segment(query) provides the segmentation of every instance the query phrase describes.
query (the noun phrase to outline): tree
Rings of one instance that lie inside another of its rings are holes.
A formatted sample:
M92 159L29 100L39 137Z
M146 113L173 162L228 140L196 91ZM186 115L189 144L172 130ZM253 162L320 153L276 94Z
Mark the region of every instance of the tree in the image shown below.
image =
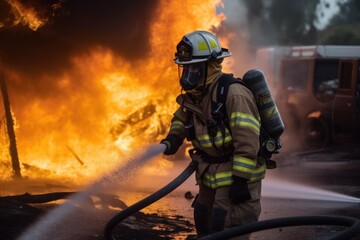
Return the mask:
M321 33L321 37L319 42L322 44L343 45L360 45L360 1L356 0L349 0L345 1L338 1L339 10L338 14L333 17L330 21L328 27Z
M308 0L298 1L278 0L274 0L272 4L269 9L269 16L271 20L276 27L277 35L277 42L282 45L305 44L312 44L317 41L317 30L315 24L317 17L316 10L320 0Z
M247 9L246 20L247 21L246 25L250 41L258 45L283 45L306 44L314 44L317 40L317 32L316 23L321 16L318 13L319 6L321 6L322 0L305 0L299 1L277 0L268 1L266 0L240 0L238 4L242 4ZM321 7L327 7L326 4Z
M330 45L360 45L360 33L353 28L351 27L335 27L327 34L323 37L320 41L321 44Z
M228 0L224 0L224 9L233 12L227 16L227 22L223 23L222 28L232 32L252 43L254 47L272 45L304 45L327 44L359 44L360 14L360 0L336 0L337 2L326 0L302 0L298 1L280 0L240 0L236 1ZM329 22L327 28L323 30L319 29L318 24L330 9L331 4L338 4L340 11Z
M330 21L329 27L334 26L338 26L351 24L358 23L360 22L360 1L356 0L350 0L342 1L338 0L339 12L338 14L333 17Z

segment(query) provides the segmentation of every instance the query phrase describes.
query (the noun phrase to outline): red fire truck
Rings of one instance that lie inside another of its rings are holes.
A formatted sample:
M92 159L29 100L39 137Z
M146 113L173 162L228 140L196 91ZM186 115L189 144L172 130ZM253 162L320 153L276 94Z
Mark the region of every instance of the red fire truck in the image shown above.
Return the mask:
M360 142L360 46L338 46L318 45L316 46L275 47L259 49L257 53L258 67L264 71L285 124L285 133L297 137L292 139L299 139L303 147L307 149L317 149L326 147L335 142L340 143L349 143Z

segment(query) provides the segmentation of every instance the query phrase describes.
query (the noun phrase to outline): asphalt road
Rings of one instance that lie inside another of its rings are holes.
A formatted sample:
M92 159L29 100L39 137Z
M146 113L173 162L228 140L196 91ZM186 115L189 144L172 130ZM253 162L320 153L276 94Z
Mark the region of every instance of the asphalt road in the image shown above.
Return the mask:
M349 146L342 146L310 152L299 152L280 155L277 160L278 166L276 169L268 170L266 179L264 179L261 220L302 216L344 216L360 218L360 148ZM312 225L310 226L284 227L275 229L260 231L252 234L251 239L263 240L264 239L294 240L315 239L329 239L340 231L348 229L347 227L331 225ZM359 198L352 202L348 202L347 197ZM351 239L360 239L360 232L357 236ZM319 198L319 193L323 193Z

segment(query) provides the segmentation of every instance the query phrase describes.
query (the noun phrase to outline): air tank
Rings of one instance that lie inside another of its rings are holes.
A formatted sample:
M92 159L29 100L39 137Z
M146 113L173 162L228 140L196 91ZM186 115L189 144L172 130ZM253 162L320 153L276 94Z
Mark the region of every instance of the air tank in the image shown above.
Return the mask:
M252 69L245 73L243 77L243 80L247 87L253 92L259 112L261 119L261 127L265 130L267 135L276 140L278 140L285 129L283 121L278 110L275 102L272 96L264 75L261 71L256 69Z

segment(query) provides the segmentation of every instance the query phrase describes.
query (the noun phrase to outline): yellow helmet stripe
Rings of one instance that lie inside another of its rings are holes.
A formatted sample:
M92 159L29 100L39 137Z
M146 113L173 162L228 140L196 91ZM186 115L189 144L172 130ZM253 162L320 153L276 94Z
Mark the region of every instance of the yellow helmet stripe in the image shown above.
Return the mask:
M210 41L210 47L212 48L216 48L218 46L215 40L214 39L210 39L209 43Z
M208 46L206 42L201 42L201 40L198 44L198 50L209 50Z

